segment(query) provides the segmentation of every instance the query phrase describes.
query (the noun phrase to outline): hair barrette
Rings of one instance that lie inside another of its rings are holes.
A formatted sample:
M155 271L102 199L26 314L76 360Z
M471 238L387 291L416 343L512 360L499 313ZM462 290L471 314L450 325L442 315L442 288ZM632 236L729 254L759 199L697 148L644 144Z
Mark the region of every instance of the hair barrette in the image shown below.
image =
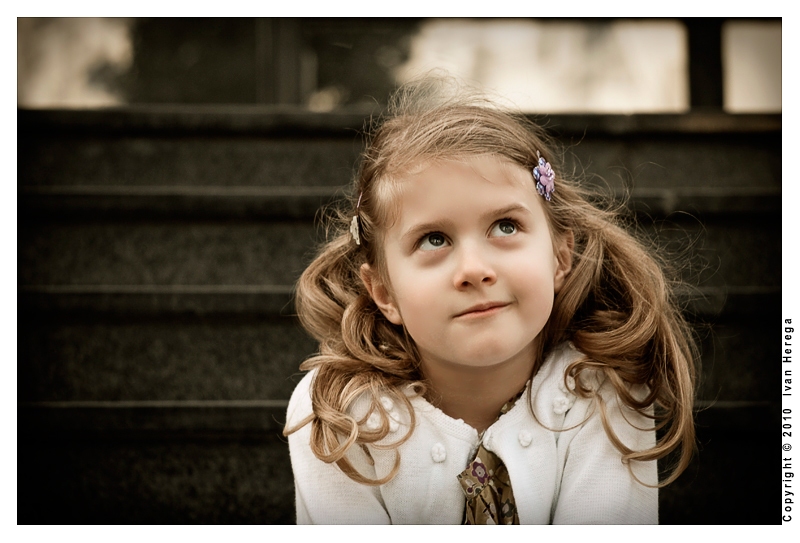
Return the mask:
M356 245L360 245L359 225L358 216L361 200L364 192L360 192L355 214L352 218L350 226L350 232L356 244Z
M554 182L555 180L555 175L551 167L550 163L543 158L537 149L538 165L533 168L532 172L536 182L536 188L539 194L545 197L547 201L551 201L551 195L555 190Z

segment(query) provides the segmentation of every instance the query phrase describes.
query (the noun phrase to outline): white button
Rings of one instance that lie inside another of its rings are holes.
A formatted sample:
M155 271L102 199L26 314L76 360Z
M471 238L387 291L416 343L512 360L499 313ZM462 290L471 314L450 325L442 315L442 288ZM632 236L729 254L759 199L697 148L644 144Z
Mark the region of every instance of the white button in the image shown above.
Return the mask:
M573 394L575 387L575 379L571 376L566 376L566 386L563 380L558 380L558 388L565 394Z
M445 461L446 457L446 452L444 446L440 443L436 443L431 450L431 456L434 462L440 463Z
M532 440L532 436L530 432L526 430L521 430L518 436L518 440L522 447L527 447L531 444Z
M566 413L572 406L574 402L574 397L570 398L562 396L553 400L553 409L555 414L560 415Z
M394 409L394 405L393 401L389 398L383 395L380 399L382 405L385 410L390 411Z
M389 426L390 432L395 432L399 429L399 424L394 418L390 417L389 418Z
M375 431L379 429L381 425L381 418L379 414L374 411L369 417L366 423L366 428L371 431Z

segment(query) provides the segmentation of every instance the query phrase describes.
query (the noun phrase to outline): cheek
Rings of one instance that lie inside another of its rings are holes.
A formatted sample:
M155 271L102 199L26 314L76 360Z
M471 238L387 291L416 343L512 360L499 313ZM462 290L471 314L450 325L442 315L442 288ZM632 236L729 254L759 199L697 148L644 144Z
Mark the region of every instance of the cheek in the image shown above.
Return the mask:
M419 316L426 305L430 303L436 289L432 286L430 278L423 273L402 261L392 262L390 259L387 263L390 271L387 275L392 286L393 298L405 321L414 316Z
M542 328L551 315L555 297L555 288L552 270L548 262L538 266L519 267L515 270L513 292L519 303L525 318L528 323L538 330Z
M557 265L557 260L551 251L532 251L530 252L522 253L511 259L507 263L505 271L506 276L510 278L518 284L540 287L548 286L552 289Z
M396 274L392 274L394 282L391 284L396 285L395 292L395 299L398 306L406 318L413 312L418 316L423 315L430 311L431 306L442 292L435 281L423 274L404 274L401 272Z

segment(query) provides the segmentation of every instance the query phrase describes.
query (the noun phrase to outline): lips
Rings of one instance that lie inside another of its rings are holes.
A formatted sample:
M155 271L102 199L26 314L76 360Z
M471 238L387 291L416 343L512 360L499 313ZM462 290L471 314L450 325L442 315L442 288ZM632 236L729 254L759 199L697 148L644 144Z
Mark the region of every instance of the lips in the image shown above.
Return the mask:
M510 304L506 302L484 302L486 303L477 304L454 316L454 318L467 317L477 317L490 315L499 311Z

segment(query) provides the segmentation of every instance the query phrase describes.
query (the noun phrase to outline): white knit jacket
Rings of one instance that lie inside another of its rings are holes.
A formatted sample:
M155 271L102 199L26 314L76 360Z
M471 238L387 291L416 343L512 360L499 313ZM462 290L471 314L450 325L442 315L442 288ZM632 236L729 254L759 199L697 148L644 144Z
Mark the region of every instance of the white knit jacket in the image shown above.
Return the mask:
M508 470L521 524L654 524L658 522L658 490L638 483L605 433L595 401L576 397L564 386L564 368L581 354L566 344L549 356L530 384L536 418L530 412L526 392L510 411L498 419L484 434L483 445L502 459ZM480 441L477 431L461 420L449 417L420 397L411 398L417 421L410 438L398 448L401 460L399 472L390 482L380 486L367 486L351 480L334 464L328 464L316 458L310 448L310 423L288 437L295 482L297 522L303 524L457 524L463 521L465 498L457 477L473 457ZM608 420L616 435L631 449L641 450L655 446L654 421L621 405L610 383L594 383L605 400ZM386 476L394 465L395 451L368 446L374 466L357 445L352 447L348 457L359 472L372 479ZM312 413L310 386L315 372L311 371L300 381L289 402L287 419L289 428ZM382 401L393 419L387 443L402 437L408 429L409 414L385 397ZM657 484L657 462L631 463L637 479L649 485ZM364 414L366 402L353 409Z

